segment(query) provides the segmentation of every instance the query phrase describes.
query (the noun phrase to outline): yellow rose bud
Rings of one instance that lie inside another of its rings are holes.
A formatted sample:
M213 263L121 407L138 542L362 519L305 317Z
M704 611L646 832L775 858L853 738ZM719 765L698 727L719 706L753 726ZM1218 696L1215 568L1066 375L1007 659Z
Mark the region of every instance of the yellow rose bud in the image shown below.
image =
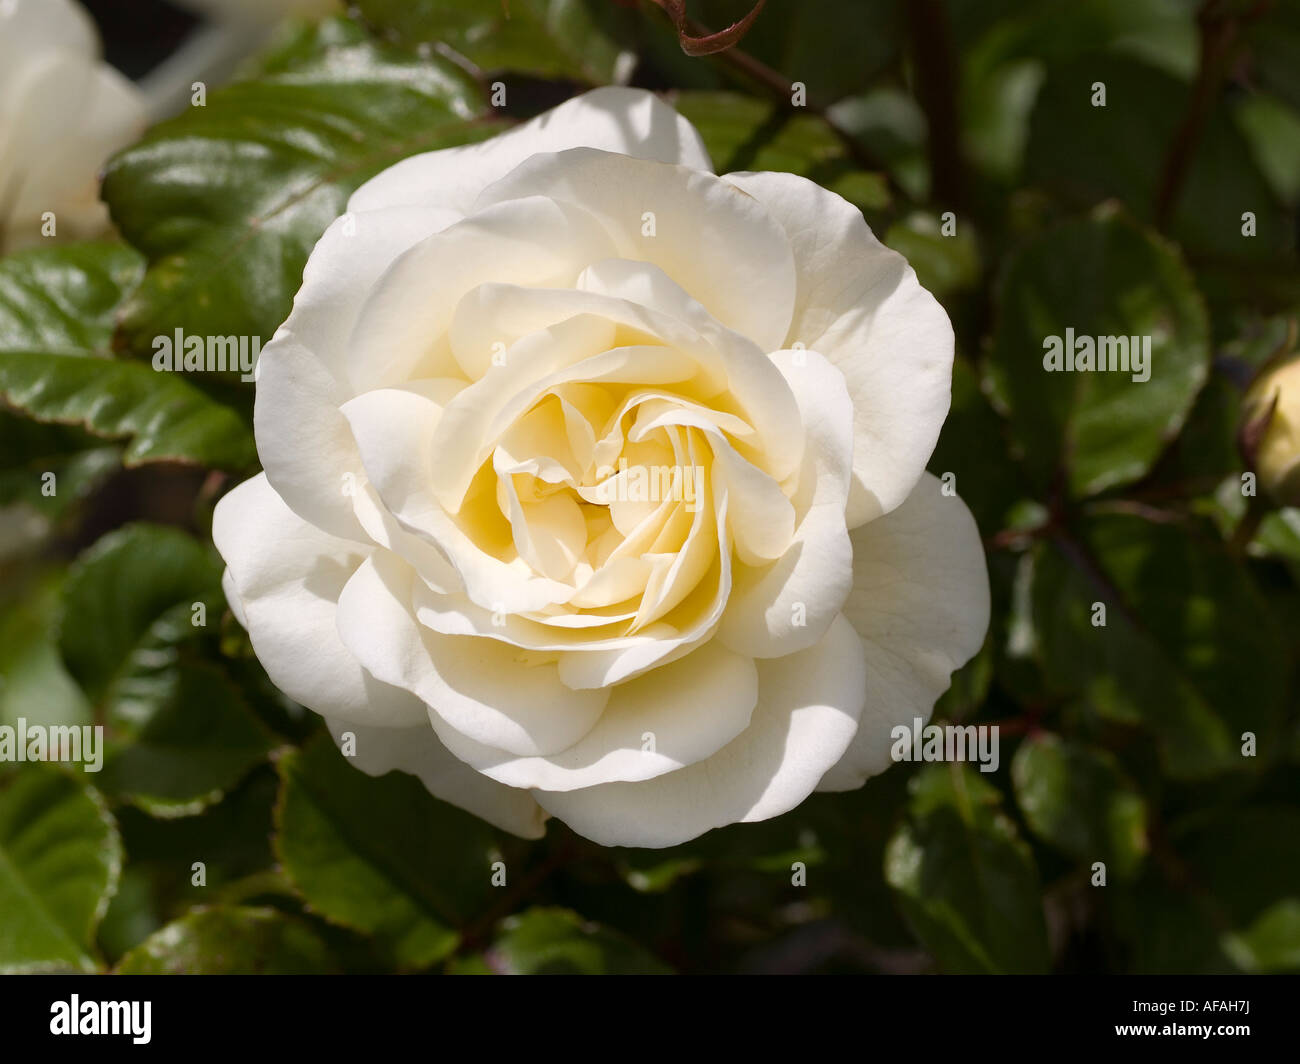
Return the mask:
M1264 488L1275 500L1284 505L1300 505L1300 358L1286 361L1262 373L1248 390L1244 403L1246 434L1252 439L1254 467Z

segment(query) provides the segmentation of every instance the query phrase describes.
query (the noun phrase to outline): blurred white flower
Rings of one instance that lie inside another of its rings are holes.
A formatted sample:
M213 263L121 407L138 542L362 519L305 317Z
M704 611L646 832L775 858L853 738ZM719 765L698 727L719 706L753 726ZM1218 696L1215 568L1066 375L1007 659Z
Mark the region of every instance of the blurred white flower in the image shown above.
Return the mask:
M188 37L176 51L141 80L140 84L147 97L151 120L158 121L171 117L191 105L196 86L211 89L225 83L235 76L242 65L266 46L280 22L289 17L316 18L343 11L341 0L170 0L203 20L203 24Z
M107 157L139 136L144 126L144 104L139 91L125 78L100 60L97 32L88 14L71 0L0 0L0 251L10 251L50 235L82 238L96 235L108 225L108 210L99 200L99 172Z

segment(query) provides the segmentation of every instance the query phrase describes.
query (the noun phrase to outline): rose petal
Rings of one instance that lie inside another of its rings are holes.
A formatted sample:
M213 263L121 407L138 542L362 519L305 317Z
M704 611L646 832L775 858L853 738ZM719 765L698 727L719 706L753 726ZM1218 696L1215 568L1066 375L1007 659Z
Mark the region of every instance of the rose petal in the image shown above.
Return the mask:
M799 286L790 329L781 346L793 346L796 341L823 354L844 373L854 404L854 486L849 516L850 528L901 505L917 482L933 450L949 407L954 340L951 325L942 307L918 282L906 260L877 241L857 208L813 182L785 173L736 173L724 178L759 201L785 229L794 252Z
M629 439L635 441L665 425L677 425L696 429L707 439L713 459L711 476L721 480L730 500L729 524L740 561L748 564L763 564L781 557L790 545L795 522L794 508L775 479L742 457L704 411L693 405L664 402L641 406ZM694 491L703 490L703 474L695 469L680 473L680 479Z
M789 239L782 228L755 199L709 173L585 148L534 155L479 195L475 210L538 195L577 206L603 224L617 249L610 257L646 262L659 267L724 325L750 339L766 352L780 348L789 329L795 300L795 266Z
M416 204L468 211L480 191L537 152L552 152L582 146L706 170L713 168L703 142L689 122L653 95L643 90L606 86L585 93L536 118L483 143L420 154L401 161L365 183L352 196L348 208L355 211L402 204Z
M425 706L409 692L380 681L366 671L344 647L336 631L337 603L341 592L367 553L357 544L327 535L294 514L276 494L262 474L234 488L220 500L213 514L213 541L228 566L225 584L237 593L231 608L246 624L256 655L277 687L293 699L323 715L380 726L408 726L426 720Z
M544 836L547 815L527 791L504 786L471 768L450 753L442 744L427 722L412 728L383 728L367 727L327 718L326 725L335 742L342 748L345 733L352 733L356 753L348 760L370 776L381 776L390 771L401 771L417 777L432 795L472 814L503 830L528 839L535 839Z
M581 835L601 844L660 848L684 842L714 828L740 821L754 822L780 815L804 801L830 766L839 761L853 738L862 704L866 669L859 639L847 621L838 618L818 644L788 657L758 662L759 694L749 728L711 757L643 782L605 784L567 792L533 791L540 805Z
M523 196L478 212L416 244L398 258L369 293L350 335L348 372L355 392L400 385L415 377L462 376L449 342L449 331L460 299L480 284L491 282L547 287L570 287L586 264L612 253L609 236L595 219L579 206L538 196ZM484 363L490 363L492 350L480 352Z
M385 506L406 532L420 537L446 555L466 589L466 594L490 611L536 609L567 598L572 590L566 585L534 575L521 563L515 567L490 555L467 536L431 495L432 463L438 453L433 440L444 408L443 396L435 393L445 380L420 387L381 389L359 396L343 405L342 411L359 446L367 477Z
M867 658L866 701L858 734L845 756L823 777L819 790L852 790L890 765L891 728L920 718L928 721L937 698L949 687L951 673L980 650L989 622L990 594L984 551L973 517L960 498L941 495L940 482L927 472L901 507L853 531L854 585L843 611L861 637Z
M459 757L492 778L513 787L567 791L615 781L638 781L653 778L705 759L736 738L748 726L758 693L758 673L753 661L732 653L713 641L674 662L615 688L599 721L586 736L562 752L545 757L514 758L450 735L449 746Z
M779 657L816 643L837 615L853 583L853 556L844 516L852 461L852 407L842 375L815 351L777 352L772 359L784 375L798 403L805 441L804 465L794 499L798 521L787 552L767 566L737 566L731 598L719 630L719 638L737 652L763 658Z
M722 325L672 278L655 265L614 258L592 264L577 281L584 290L605 295L642 306L687 324L709 342L728 390L758 435L758 441L741 445L742 452L780 481L798 468L802 458L802 440L787 433L784 427L797 421L797 407L782 376L766 353L774 349L760 346L750 338Z
M345 647L380 679L413 693L429 707L432 724L444 740L454 730L484 745L518 755L552 754L571 746L592 728L609 698L608 690L576 692L559 683L554 665L522 663L518 650L491 639L445 637L417 624L410 610L415 573L405 562L388 552L378 551L359 566L339 597L338 630Z
M392 261L414 243L443 227L450 217L445 212L397 208L337 219L326 231L309 258L292 313L259 357L254 422L259 455L273 487L296 513L330 533L366 543L370 541L354 513L353 490L365 480L354 440L339 406L354 394L347 379L348 337L367 292Z

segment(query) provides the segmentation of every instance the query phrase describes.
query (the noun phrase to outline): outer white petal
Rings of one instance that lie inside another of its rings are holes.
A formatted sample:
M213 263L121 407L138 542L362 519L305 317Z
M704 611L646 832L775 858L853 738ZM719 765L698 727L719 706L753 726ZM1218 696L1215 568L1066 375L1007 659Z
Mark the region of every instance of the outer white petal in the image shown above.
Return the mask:
M920 718L928 721L936 699L948 688L951 673L977 653L983 642L990 616L990 592L984 550L973 517L960 498L941 495L940 482L927 472L907 500L893 512L853 531L854 586L843 612L860 635L867 655L866 700L857 736L842 761L827 773L818 789L835 791L853 789L890 765L891 728Z
M416 776L433 795L515 835L533 839L542 837L547 815L527 791L504 786L474 770L452 755L441 743L427 722L413 728L383 728L363 727L343 721L327 719L326 724L335 742L341 745L344 732L351 732L355 738L355 754L349 762L373 777L397 770Z
M710 758L644 782L606 784L564 793L535 791L539 804L579 833L601 844L660 848L684 842L711 829L739 821L750 822L772 818L798 805L812 792L827 769L841 758L853 738L862 704L865 674L861 643L847 621L839 618L816 646L784 658L759 662L759 698L749 728Z
M784 227L794 251L798 280L795 312L784 347L798 342L823 354L844 373L855 406L854 487L848 523L852 528L901 504L915 486L933 450L949 407L954 340L951 325L943 308L919 283L904 257L886 248L874 237L857 207L803 177L780 173L736 173L724 178L756 198Z
M335 628L339 593L366 556L364 547L323 533L294 514L276 494L262 474L236 487L219 501L213 516L213 541L229 568L223 585L236 591L231 608L246 624L254 650L272 681L286 694L322 715L382 726L408 726L426 721L425 706L408 692L382 682L364 670L342 644Z
M403 160L364 184L353 195L348 208L356 211L403 204L444 207L467 212L481 190L534 154L582 146L710 171L713 167L701 139L689 122L649 92L635 89L608 87L590 91L484 143L426 153Z
M285 326L320 359L323 365L341 383L346 381L351 352L348 338L372 287L397 258L417 243L461 220L455 212L425 207L394 207L344 215L333 222L318 241L304 269L303 282Z
M448 735L449 747L461 758L490 777L512 787L567 791L615 781L639 781L670 773L711 756L742 733L749 724L758 694L758 673L753 661L731 653L714 640L679 660L614 688L604 713L589 733L568 749L547 757L511 758L457 736Z
M222 589L234 616L241 626L247 629L248 622L241 598L235 585L230 569L226 568L222 575Z
M444 227L454 216L434 210L402 208L341 217L328 228L310 256L290 317L259 356L254 425L259 454L272 485L296 513L332 534L369 543L356 515L350 489L361 490L365 477L353 437L339 406L354 394L347 381L348 338L365 298L379 276L411 245Z
M581 208L599 221L617 246L612 256L656 265L720 322L769 352L780 348L790 328L796 296L796 273L789 235L761 203L732 184L705 172L583 148L533 156L480 194L475 210L529 196L542 196Z

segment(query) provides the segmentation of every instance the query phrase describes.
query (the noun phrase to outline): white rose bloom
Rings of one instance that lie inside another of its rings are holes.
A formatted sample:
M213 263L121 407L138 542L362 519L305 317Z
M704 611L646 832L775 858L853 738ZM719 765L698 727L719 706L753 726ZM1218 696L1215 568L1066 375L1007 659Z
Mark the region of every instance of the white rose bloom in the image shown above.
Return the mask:
M782 172L717 175L691 124L647 92L606 87L485 143L408 158L362 186L313 251L291 315L261 356L254 426L265 471L221 499L213 525L231 603L270 676L286 693L324 716L335 739L354 733L357 766L374 775L396 769L417 775L432 793L518 835L537 837L549 815L601 844L667 847L731 822L764 820L790 810L815 790L853 789L888 765L891 726L928 715L954 670L978 650L988 622L989 596L983 548L968 509L923 471L949 406L953 335L945 314L902 258L876 241L857 208L811 182Z
M90 237L108 227L108 210L99 200L98 170L112 153L134 140L144 127L144 100L131 82L99 60L99 44L95 25L83 9L71 0L0 0L0 253L40 241L44 213L54 213L57 236Z

